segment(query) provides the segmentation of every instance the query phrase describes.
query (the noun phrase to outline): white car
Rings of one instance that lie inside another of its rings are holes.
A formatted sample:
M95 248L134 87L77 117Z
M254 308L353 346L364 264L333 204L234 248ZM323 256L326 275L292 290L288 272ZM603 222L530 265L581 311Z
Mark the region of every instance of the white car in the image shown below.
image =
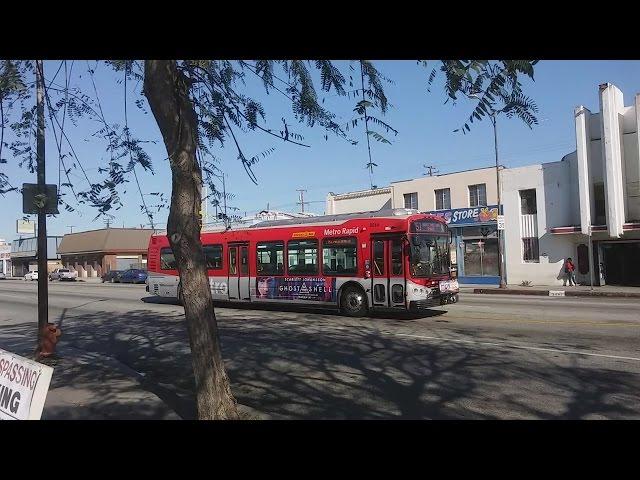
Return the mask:
M28 281L38 280L38 271L31 271L24 276L24 280L26 281L30 280Z
M62 268L63 269L56 269L49 274L49 281L57 280L61 281L65 280L70 281L75 281L77 277L77 272Z

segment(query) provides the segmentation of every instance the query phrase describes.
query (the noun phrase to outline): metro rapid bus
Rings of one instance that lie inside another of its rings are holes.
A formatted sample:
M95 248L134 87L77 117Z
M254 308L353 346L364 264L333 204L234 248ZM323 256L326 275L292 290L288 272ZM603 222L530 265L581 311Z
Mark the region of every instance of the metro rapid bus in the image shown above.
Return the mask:
M335 306L348 316L359 317L376 310L385 309L417 311L435 306L457 302L459 289L456 272L450 265L451 233L443 218L405 209L398 209L352 214L333 215L263 222L254 225L200 232L206 260L210 287L214 301L269 303L290 303ZM182 302L181 287L176 262L165 233L151 236L148 250L148 291L154 295L175 298Z

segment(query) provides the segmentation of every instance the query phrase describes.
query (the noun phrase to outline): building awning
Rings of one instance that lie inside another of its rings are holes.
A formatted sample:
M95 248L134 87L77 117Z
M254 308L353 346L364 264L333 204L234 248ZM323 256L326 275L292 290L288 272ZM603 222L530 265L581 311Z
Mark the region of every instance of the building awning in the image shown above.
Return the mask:
M150 238L154 231L150 229L114 228L106 228L97 230L67 234L63 238L58 249L58 253L64 255L73 255L93 253L134 253L138 252L142 253L147 251Z
M565 227L558 227L550 228L550 232L557 235L568 234L581 234L581 226L567 226ZM623 226L623 231L629 231L640 230L640 223L624 223ZM607 225L595 225L590 228L593 233L600 232L607 232Z

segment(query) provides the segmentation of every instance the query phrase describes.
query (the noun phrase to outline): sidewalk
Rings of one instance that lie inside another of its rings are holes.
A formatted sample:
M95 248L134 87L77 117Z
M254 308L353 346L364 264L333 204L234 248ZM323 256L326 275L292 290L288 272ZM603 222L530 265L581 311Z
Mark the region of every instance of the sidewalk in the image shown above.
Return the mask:
M564 296L581 297L600 297L623 298L640 298L640 287L630 287L606 285L604 286L594 286L592 291L589 285L568 286L556 285L536 285L528 287L524 287L519 285L508 285L506 289L500 289L498 286L492 285L487 286L483 285L463 285L459 287L461 293L489 294L512 295ZM563 292L558 294L554 292Z
M114 358L106 355L70 346L65 340L61 340L57 347L56 357L42 361L54 369L41 420L196 420L195 401L191 392L178 392L170 385L158 384ZM34 351L34 339L21 334L15 334L5 331L0 342L0 348L31 359ZM237 404L240 420L271 420L270 416L245 405ZM185 411L182 416L175 411L181 408ZM184 408L184 402L189 403L189 408Z
M44 362L55 368L43 411L42 420L165 420L178 420L182 418L144 384L144 376L132 370L111 357L71 347L61 342L57 350L57 358ZM21 335L4 335L2 339L2 348L28 358L32 358L34 340Z

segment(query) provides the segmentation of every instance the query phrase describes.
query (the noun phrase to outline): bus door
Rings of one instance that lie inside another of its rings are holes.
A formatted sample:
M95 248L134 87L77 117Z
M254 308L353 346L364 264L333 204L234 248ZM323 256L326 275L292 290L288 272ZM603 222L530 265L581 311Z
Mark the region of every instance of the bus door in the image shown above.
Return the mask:
M385 237L373 238L371 243L372 261L372 297L374 306L397 307L405 307L405 283L404 260L404 246L403 237Z
M238 301L246 301L250 300L249 284L250 284L248 251L249 247L248 244L235 244L228 247L229 254L229 269L228 286L229 300Z

